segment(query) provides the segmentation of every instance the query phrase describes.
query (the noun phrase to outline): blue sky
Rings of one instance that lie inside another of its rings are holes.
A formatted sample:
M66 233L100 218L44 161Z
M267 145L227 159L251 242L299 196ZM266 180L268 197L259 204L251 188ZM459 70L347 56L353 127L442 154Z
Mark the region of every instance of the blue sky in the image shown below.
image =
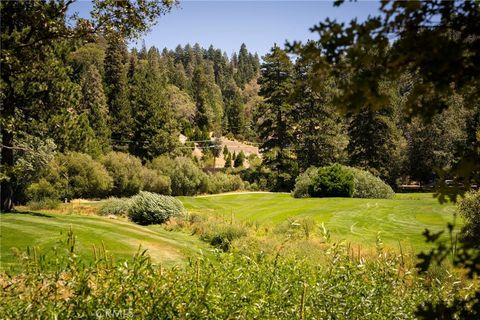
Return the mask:
M211 44L230 54L238 50L243 41L249 50L257 53L261 56L268 52L274 43L283 46L286 40L300 40L317 39L316 35L310 32L309 28L328 17L346 22L356 17L360 20L364 19L370 14L378 14L379 1L369 1L347 2L339 7L333 7L332 1L193 1L189 1L181 1L179 7L174 9L168 14L159 18L158 22L149 33L130 45L140 47L143 39L147 47L155 46L161 50L165 47L173 49L179 44L184 45L188 43L193 44L197 42L203 47L207 47ZM89 1L81 1L72 8L83 16L89 13L91 5Z

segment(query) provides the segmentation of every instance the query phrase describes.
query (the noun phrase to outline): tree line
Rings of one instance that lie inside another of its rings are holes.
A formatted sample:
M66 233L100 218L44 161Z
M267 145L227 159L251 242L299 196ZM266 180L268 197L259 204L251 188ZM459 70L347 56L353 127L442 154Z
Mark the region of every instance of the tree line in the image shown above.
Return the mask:
M303 44L294 43L282 48L276 45L262 58L248 50L244 43L232 57L212 46L203 49L199 44L178 46L173 50L152 48L128 49L128 40L147 28L159 15L169 11L173 4L169 1L140 3L108 1L95 3L91 21L70 16L74 23L68 23L67 9L71 2L2 2L2 11L7 18L2 20L2 210L12 210L14 193L25 185L24 168L42 166L52 152L80 152L98 158L112 150L126 152L138 157L145 163L161 155L173 157L191 154L192 142L182 145L179 140L180 132L217 157L222 150L210 138L225 135L258 143L262 152L262 164L238 173L245 179L272 190L291 191L298 175L310 167L340 163L368 170L394 187L414 181L424 184L461 175L460 171L447 173L446 169L469 167L475 175L480 115L474 76L470 82L458 82L464 90L452 90L441 81L427 74L435 70L428 64L402 68L400 73L393 66L400 53L407 54L403 45L411 44L405 34L392 43L369 37L361 32L386 32L375 19L363 29L355 24L345 28L330 20L315 28L321 39ZM462 43L466 57L476 57L467 40ZM455 42L457 38L435 34L440 48L447 39ZM396 5L391 12L414 11L418 9ZM465 20L465 28L472 30L476 20ZM458 4L458 10L474 10L467 4ZM464 72L476 74L467 60ZM434 4L424 4L425 8L436 8ZM33 12L41 12L40 22ZM469 178L464 183L476 181Z

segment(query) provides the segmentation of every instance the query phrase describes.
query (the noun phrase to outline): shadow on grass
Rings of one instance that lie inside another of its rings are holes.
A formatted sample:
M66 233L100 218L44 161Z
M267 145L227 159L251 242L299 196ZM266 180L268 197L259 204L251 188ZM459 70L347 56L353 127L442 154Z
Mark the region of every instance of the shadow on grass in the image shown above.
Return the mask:
M16 211L12 213L16 214L29 215L37 217L54 218L56 218L52 215L50 215L43 213L39 212L27 211Z

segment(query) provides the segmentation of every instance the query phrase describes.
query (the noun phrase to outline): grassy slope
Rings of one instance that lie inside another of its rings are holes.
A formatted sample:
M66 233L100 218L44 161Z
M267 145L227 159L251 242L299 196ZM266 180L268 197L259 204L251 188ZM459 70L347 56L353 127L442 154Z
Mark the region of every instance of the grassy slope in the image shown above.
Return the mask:
M103 242L107 250L117 259L127 258L133 255L141 245L143 249L147 249L154 261L170 264L182 260L186 254L208 250L208 246L197 238L182 233L165 231L157 226L145 227L123 220L110 219L105 217L78 215L25 213L25 214L1 214L0 238L1 254L0 261L2 269L15 261L12 248L17 248L23 250L28 246L38 246L42 248L48 248L53 246L61 239L60 232L66 232L71 226L77 239L77 246L80 253L89 259L93 259L93 246L101 247Z
M433 231L443 230L453 218L454 206L450 204L441 205L429 194L399 194L393 200L381 199L319 198L301 199L294 199L288 194L233 194L202 197L185 197L181 198L186 208L193 212L197 211L224 214L229 217L233 214L235 218L250 221L256 221L268 225L275 225L283 222L290 218L312 218L319 223L324 222L334 238L343 239L363 245L370 245L375 244L378 231L383 242L388 246L398 248L399 241L408 248L413 247L414 251L422 250L428 247L423 241L422 232L427 228Z

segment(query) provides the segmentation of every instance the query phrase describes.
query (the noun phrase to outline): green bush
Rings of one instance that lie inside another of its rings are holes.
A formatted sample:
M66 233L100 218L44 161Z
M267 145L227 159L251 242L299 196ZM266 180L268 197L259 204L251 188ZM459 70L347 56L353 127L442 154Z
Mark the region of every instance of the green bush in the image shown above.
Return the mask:
M345 167L338 164L334 164L332 165L318 169L318 173L313 179L312 184L309 189L309 194L314 197L351 197L354 191L354 178L352 173L347 169Z
M120 198L110 197L102 203L102 204L99 211L101 215L127 215L129 211L131 202L131 199L127 198Z
M31 184L27 189L27 198L31 201L38 202L47 199L59 199L59 191L49 182L45 178L41 178L38 182Z
M177 196L185 195L190 196L201 193L206 193L208 185L207 176L190 158L184 157L179 157L172 159L161 155L160 157L156 158L149 164L149 168L156 170L161 174L169 177L171 181L171 185L172 195Z
M292 193L292 195L296 198L301 198L310 197L309 190L310 186L312 186L313 182L313 180L316 176L318 172L318 168L314 167L310 167L301 174L296 178L295 187Z
M111 189L113 181L104 166L100 163L95 161L88 155L80 153L70 153L66 154L58 154L49 164L46 170L43 172L42 177L52 185L58 192L60 198L100 198L106 196Z
M325 189L331 188L337 188L343 178L336 177L340 176L345 178L347 185L342 187L348 190L343 192L343 196L350 194L354 198L393 198L394 192L390 186L369 172L355 168L346 166L336 165L318 169L314 167L308 169L297 177L294 190L291 194L296 198L315 196L312 193L316 183L319 183L318 175L323 175L321 183L329 185L321 185ZM350 186L353 177L353 193L351 193ZM316 195L319 196L327 196L325 195ZM335 187L331 185L336 185Z
M354 191L352 197L355 198L376 198L380 199L383 198L385 199L392 198L395 194L391 187L379 178L375 176L371 173L367 171L351 167L345 167L351 171L354 177Z
M148 168L151 169L158 171L161 174L167 176L171 176L176 166L175 160L166 156L160 156L156 158L155 158L149 163L147 165Z
M142 168L143 190L147 191L165 195L170 195L172 191L171 190L171 181L169 176L163 175L159 172L155 170L144 167Z
M463 228L463 237L468 241L474 239L478 241L480 234L480 190L467 192L465 198L460 201L459 206L459 211L461 215L465 220L465 224Z
M237 175L227 174L219 172L212 174L208 175L208 183L207 192L213 194L225 192L235 191L244 189L244 183L242 179Z
M113 179L113 187L109 195L120 197L125 196L131 196L136 194L143 188L142 171L142 164L139 158L126 153L118 152L109 152L100 159L101 163L105 166L109 174Z
M130 219L134 222L142 225L157 224L163 223L173 216L183 213L185 210L182 203L176 198L169 196L161 195L154 193L143 191L131 198L131 201L128 213Z
M0 273L0 283L2 283L0 311L4 319L70 319L106 317L106 312L116 311L116 318L149 319L157 317L167 319L365 319L417 319L416 311L418 306L437 302L441 299L454 302L457 297L472 294L473 289L458 289L468 287L463 283L454 286L450 283L459 279L454 274L448 282L440 280L428 282L416 273L415 268L404 264L404 255L383 254L379 257L357 257L351 254L349 247L337 245L322 251L324 263L311 263L293 256L287 256L279 249L273 254L257 251L245 253L213 253L207 257L194 257L181 267L171 267L155 264L144 254L138 254L130 260L114 262L105 251L101 251L93 264L83 260L76 253L73 240L68 240L66 246L44 253L32 250L21 255L18 273L6 272Z

